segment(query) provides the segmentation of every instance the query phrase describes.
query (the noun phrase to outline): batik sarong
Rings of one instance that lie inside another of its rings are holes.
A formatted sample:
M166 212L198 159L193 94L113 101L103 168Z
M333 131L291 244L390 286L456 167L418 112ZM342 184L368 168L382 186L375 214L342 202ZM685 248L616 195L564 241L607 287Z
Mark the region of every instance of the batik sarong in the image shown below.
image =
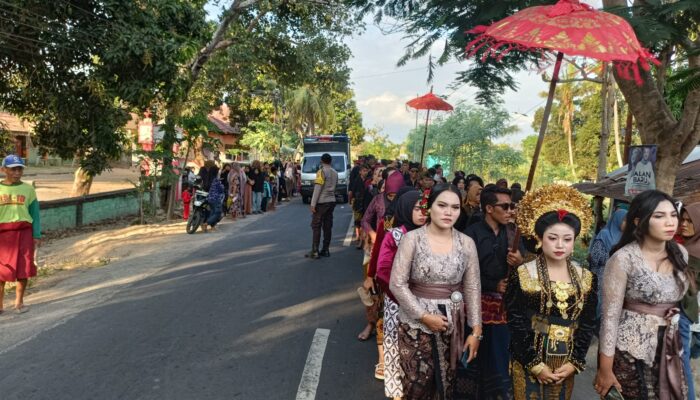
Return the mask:
M402 378L402 372L400 364L398 323L398 317L399 305L390 298L385 295L384 302L384 316L383 323L384 333L383 337L384 355L384 380L385 396L391 398L399 398L403 396L403 392L401 380Z
M400 362L403 373L402 383L404 394L403 400L427 400L438 399L453 400L453 395L454 372L450 367L449 353L451 337L451 333L428 334L418 329L412 329L409 325L401 323L399 327L399 340Z

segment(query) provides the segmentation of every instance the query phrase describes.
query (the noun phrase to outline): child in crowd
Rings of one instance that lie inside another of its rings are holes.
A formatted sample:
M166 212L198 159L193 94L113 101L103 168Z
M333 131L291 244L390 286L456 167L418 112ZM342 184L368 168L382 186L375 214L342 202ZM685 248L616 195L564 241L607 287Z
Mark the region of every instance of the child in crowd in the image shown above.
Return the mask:
M191 199L192 199L192 193L190 187L188 183L183 183L182 199L183 203L183 217L184 221L189 219Z
M265 178L263 190L263 197L261 207L262 212L266 212L269 204L272 197L272 187L270 182L271 178L268 174Z

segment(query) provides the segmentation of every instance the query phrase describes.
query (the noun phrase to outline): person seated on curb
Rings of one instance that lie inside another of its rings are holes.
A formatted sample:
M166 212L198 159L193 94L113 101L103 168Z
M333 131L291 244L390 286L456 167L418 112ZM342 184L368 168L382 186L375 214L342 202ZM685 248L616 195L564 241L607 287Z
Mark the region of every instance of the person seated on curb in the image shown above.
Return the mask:
M2 161L2 171L4 178L0 183L0 244L0 267L0 313L4 312L3 301L5 282L17 282L14 309L16 313L22 313L28 310L23 301L29 278L36 276L35 250L41 242L41 232L39 212L39 204L35 190L32 186L21 181L25 166L23 160L16 155L9 155Z

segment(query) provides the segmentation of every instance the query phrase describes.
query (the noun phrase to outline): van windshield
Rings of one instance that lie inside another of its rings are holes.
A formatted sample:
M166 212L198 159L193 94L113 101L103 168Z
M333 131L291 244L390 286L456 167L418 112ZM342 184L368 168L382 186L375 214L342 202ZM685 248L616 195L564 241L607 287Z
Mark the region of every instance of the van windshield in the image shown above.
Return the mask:
M310 156L305 156L303 160L302 171L304 173L316 173L321 166L321 156L312 155ZM345 163L345 158L340 156L333 156L331 163L332 168L339 173L345 172L346 168Z

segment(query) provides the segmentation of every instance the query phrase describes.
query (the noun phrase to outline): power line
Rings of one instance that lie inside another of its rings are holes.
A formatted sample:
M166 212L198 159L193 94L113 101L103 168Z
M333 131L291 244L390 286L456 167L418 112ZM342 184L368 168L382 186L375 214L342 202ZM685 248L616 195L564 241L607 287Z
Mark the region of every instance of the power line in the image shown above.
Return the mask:
M353 80L358 79L362 79L378 77L391 75L409 72L413 72L427 69L424 67L420 67L418 68L408 69L404 69L396 71L381 73L378 74L361 76L352 78ZM460 62L458 61L447 63L442 65L450 65L455 64Z
M9 3L3 0L0 0L0 4L3 4L13 8L20 11L22 13L18 13L16 10L13 15L19 16L32 15L42 20L46 18L46 16L38 14L32 11L30 11L15 4ZM5 9L4 12L10 12L9 10Z
M78 52L83 51L66 45L58 42L53 42L53 43L31 38L20 35L13 34L8 32L4 32L0 31L0 36L4 36L7 40L8 39L18 38L14 40L17 41L20 39L27 41L34 42L38 44L44 44L44 45L57 47L72 50ZM19 44L27 44L25 43L19 42Z
M102 20L108 23L112 23L109 20L102 16L100 16L88 10L82 8L66 0L59 0L65 4L69 5L69 6L78 10L81 11L87 15L90 15Z

